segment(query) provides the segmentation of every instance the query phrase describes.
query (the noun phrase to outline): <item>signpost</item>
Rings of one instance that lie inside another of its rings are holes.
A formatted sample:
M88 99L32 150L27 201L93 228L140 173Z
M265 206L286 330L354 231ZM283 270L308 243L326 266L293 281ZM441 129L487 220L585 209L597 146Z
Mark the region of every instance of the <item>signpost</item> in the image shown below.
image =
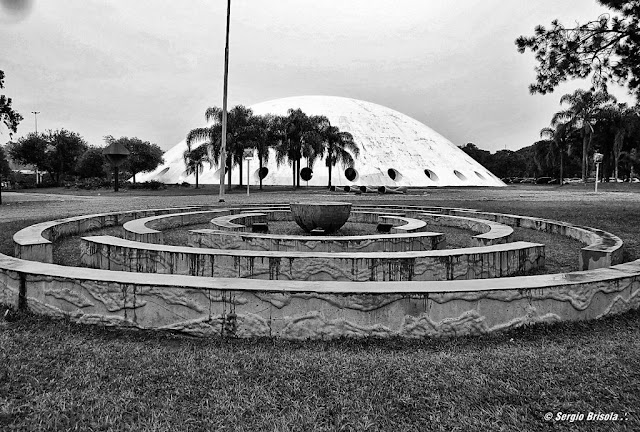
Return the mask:
M595 191L597 194L598 188L599 168L601 161L602 163L603 158L603 154L596 152L595 151L593 158L594 158L594 162L596 165L595 187Z
M243 158L247 161L247 196L249 196L250 192L250 160L254 157L254 153L253 149L245 149L243 154Z

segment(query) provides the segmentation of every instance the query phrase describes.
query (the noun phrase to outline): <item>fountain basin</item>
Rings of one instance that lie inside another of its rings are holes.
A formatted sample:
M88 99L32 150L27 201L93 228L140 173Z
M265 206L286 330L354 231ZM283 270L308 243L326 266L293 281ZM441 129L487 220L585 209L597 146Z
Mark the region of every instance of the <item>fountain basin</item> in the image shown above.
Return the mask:
M350 214L352 204L343 202L299 202L290 204L290 208L294 221L303 229L307 232L330 233L336 231L346 223Z

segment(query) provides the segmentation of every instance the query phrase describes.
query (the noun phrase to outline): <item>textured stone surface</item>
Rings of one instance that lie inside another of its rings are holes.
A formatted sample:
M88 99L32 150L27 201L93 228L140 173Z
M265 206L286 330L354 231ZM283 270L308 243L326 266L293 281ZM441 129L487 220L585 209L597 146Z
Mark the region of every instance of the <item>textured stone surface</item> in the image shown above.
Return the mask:
M27 306L36 313L68 317L75 322L123 327L167 329L199 336L224 337L244 337L267 336L291 339L379 336L423 337L480 334L541 322L594 319L640 307L640 260L607 268L555 275L447 281L388 281L341 282L236 279L135 273L67 267L18 259L0 254L0 302L17 305L21 286L25 289ZM568 226L562 223L501 214L500 222L581 237L597 251L610 253L604 260L617 260L621 250L615 237L594 229ZM447 269L452 278L467 274L470 268L482 277L490 277L491 267L514 266L509 255L493 255L485 269L486 259L468 251L450 258L467 263L467 271L453 260ZM52 238L108 224L114 225L142 216L144 212L129 213L66 224L47 232ZM429 273L429 263L420 261L421 255L409 253L414 261L411 267L405 262L367 265L380 273L410 271L417 274ZM113 262L114 266L129 267L122 245L112 245L114 256L124 257ZM296 265L280 258L279 269L274 265L270 270L287 272ZM184 260L158 260L157 256L150 260L167 267L182 265ZM421 207L396 206L411 218ZM238 259L233 270L250 271L249 265ZM321 268L327 264L308 262L309 268ZM189 264L196 268L205 264L193 259ZM444 251L431 251L436 256ZM478 214L466 211L465 216Z
M298 203L291 203L290 207L293 219L301 228L308 232L319 229L326 233L331 233L336 231L346 223L350 215L352 204L341 202L319 202L315 203L309 202L300 202Z
M448 336L485 333L534 323L597 318L626 311L640 306L640 261L635 261L635 271L598 270L584 273L584 280L565 278L566 285L544 286L556 279L537 277L538 287L464 291L470 285L477 285L481 281L447 282L451 289L460 291L434 292L415 282L396 282L399 293L389 293L390 283L384 284L382 293L341 293L316 291L320 285L309 285L309 290L291 291L284 286L281 292L262 292L249 289L216 288L223 280L210 280L208 288L196 277L193 286L174 286L130 281L112 282L64 277L59 265L39 264L39 270L52 275L26 274L28 305L34 312L57 316L66 316L81 323L142 328L170 329L200 336L225 336L242 337L271 336L294 339L378 336L383 337L396 335L406 337ZM9 260L2 260L0 265L3 284L13 291L18 289L20 278ZM499 285L508 282L500 279L492 281Z
M332 252L387 252L418 251L443 249L446 243L445 236L440 233L423 232L408 234L383 234L359 236L295 236L248 233L233 233L207 229L203 230L191 230L188 234L188 245L192 247L236 250L238 249L264 251Z
M109 236L83 237L81 244L81 262L89 267L102 269L199 276L252 278L258 279L362 281L422 280L426 281L492 278L522 274L543 266L545 257L543 245L525 242L518 242L487 247L411 252L330 253L324 252L289 252L205 249L137 243Z
M480 234L472 237L472 241L475 246L486 246L510 242L513 235L513 230L510 226L493 221L479 219L467 216L459 216L445 215L433 213L409 213L419 219L429 221L429 223L438 226L450 226L469 230Z
M27 260L51 263L53 262L53 249L51 243L59 238L82 233L96 229L112 226L121 225L131 220L148 216L186 211L197 207L161 209L138 210L79 216L40 223L27 227L15 233L13 237L16 257Z
M454 210L443 210L451 214L465 216L471 215L476 217L496 221L508 225L536 230L566 236L588 245L581 249L579 256L579 265L582 270L587 270L607 267L622 263L623 251L623 243L620 238L610 233L594 228L574 225L567 223L531 217L486 212L470 211L462 209Z
M210 221L212 228L225 231L238 231L242 232L247 231L251 231L251 228L254 223L266 223L268 214L255 212L253 213L244 213L216 217Z

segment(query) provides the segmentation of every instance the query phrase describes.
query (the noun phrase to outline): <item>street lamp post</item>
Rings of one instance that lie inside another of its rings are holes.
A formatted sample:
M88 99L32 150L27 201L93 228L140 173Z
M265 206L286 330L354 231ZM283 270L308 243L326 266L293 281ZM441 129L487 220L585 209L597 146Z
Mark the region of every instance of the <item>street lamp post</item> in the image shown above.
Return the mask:
M597 194L598 188L598 183L599 171L600 163L601 165L603 159L603 155L601 153L595 152L593 158L596 165L595 187L595 191Z
M226 31L225 52L223 87L223 101L222 124L222 129L220 161L219 166L220 166L219 193L219 202L224 202L224 178L226 162L226 149L227 127L227 99L228 77L229 45L230 10L231 4L231 0L227 0L227 7Z
M37 135L37 114L41 113L38 111L32 111L33 115L34 113L35 123L35 132Z

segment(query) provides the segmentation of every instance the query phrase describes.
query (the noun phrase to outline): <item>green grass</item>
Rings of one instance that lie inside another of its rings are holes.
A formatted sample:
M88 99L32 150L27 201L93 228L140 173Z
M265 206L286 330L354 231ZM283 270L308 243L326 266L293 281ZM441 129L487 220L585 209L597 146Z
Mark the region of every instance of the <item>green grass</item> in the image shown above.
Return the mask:
M300 430L441 431L640 430L640 309L625 314L597 321L534 326L487 336L429 340L353 340L290 342L274 340L206 340L157 332L127 331L87 326L27 314L9 315L13 322L0 322L0 431L65 430L98 431L103 430L160 431L193 430L295 431ZM625 260L640 258L638 203L603 199L599 202L567 201L559 198L533 202L526 198L482 201L473 198L445 199L433 192L433 200L420 197L402 202L424 205L464 206L499 212L538 216L601 228L620 236L625 242ZM615 412L628 418L620 422L544 422L543 414L560 412ZM52 217L0 222L0 252L13 255L12 233L23 227ZM537 233L516 230L516 236L534 234L536 241L547 242ZM67 211L62 208L55 218Z

